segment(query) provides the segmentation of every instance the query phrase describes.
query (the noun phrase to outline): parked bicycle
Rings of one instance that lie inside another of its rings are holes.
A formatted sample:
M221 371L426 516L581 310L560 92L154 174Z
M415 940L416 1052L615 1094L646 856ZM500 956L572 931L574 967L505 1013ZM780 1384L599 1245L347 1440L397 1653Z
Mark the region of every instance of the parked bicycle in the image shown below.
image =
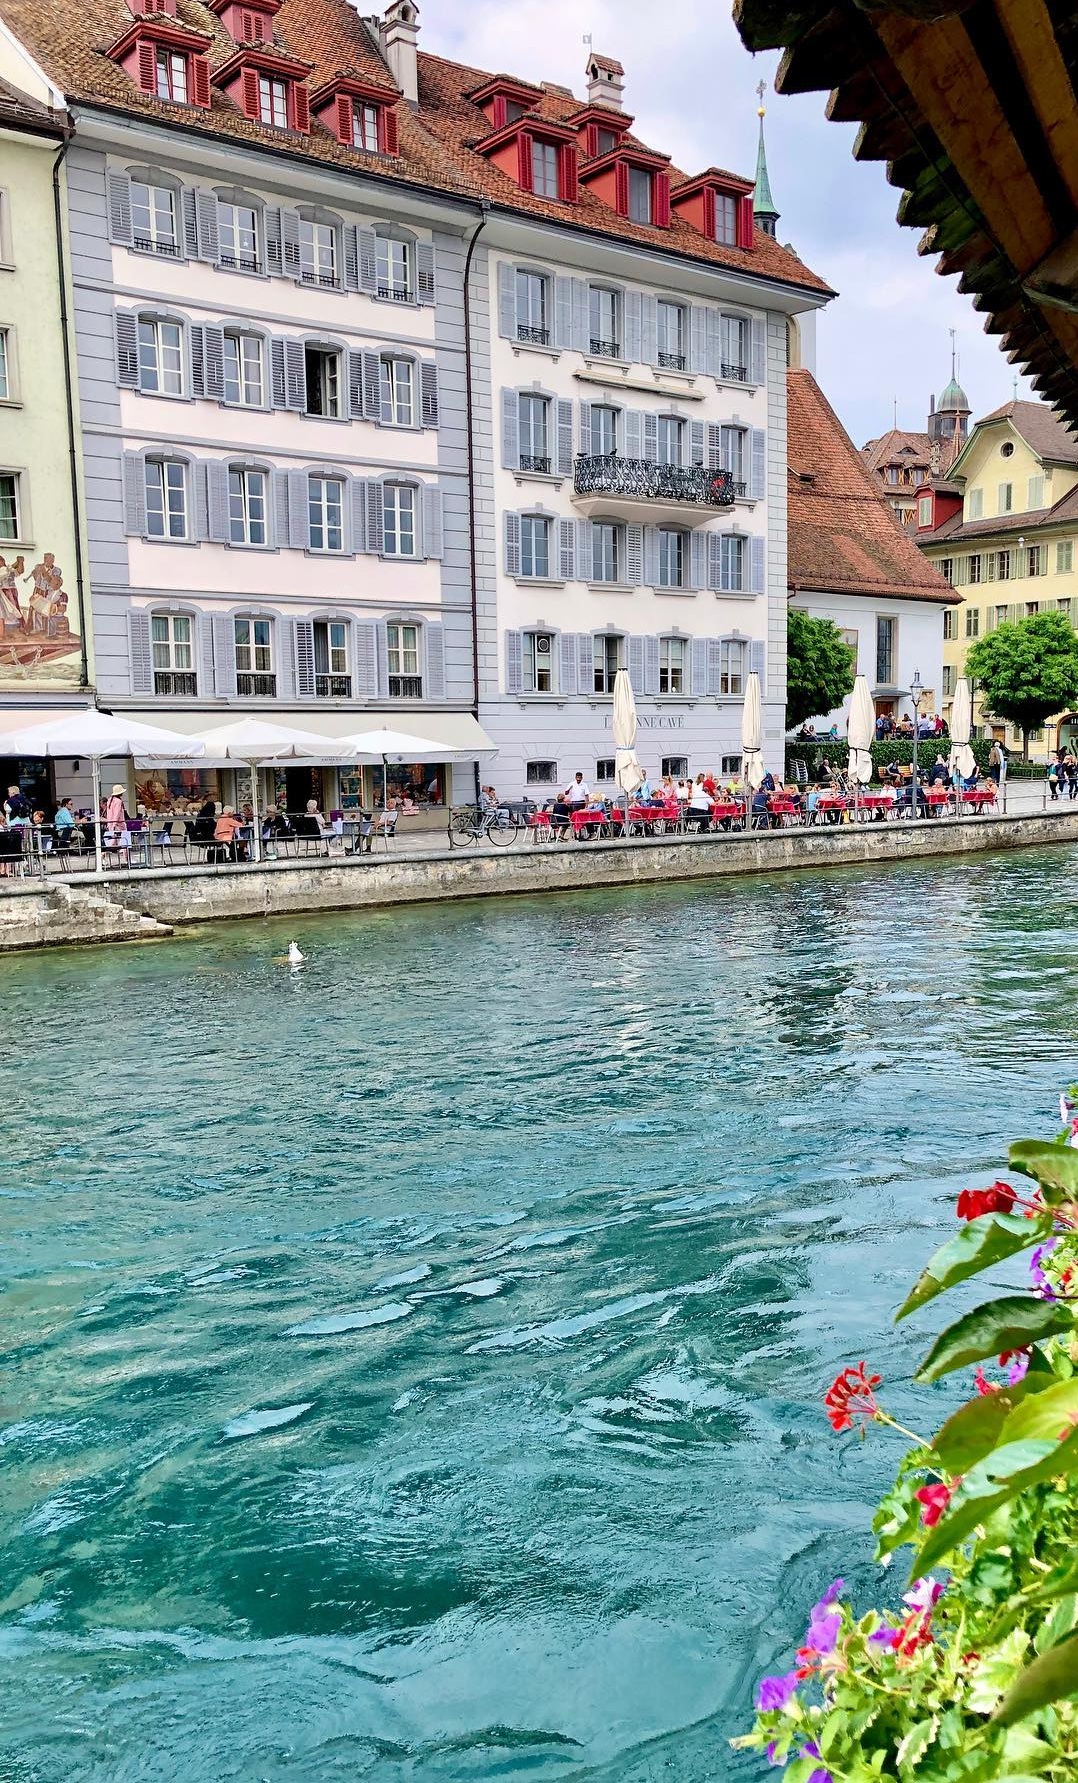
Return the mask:
M495 810L469 805L451 810L448 829L450 847L463 847L484 842L500 847L509 847L527 826L519 811L503 806Z

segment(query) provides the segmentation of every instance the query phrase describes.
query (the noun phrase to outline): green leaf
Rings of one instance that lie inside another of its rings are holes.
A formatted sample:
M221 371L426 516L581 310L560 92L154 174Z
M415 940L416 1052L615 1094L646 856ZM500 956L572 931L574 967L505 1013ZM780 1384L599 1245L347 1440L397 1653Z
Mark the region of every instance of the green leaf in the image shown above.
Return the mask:
M1078 1635L1073 1635L1040 1656L1020 1675L993 1717L993 1723L1008 1727L1050 1703L1078 1695Z
M1031 1371L1023 1381L987 1395L979 1395L960 1408L948 1419L930 1444L944 1470L952 1475L964 1473L976 1462L998 1445L1000 1432L1009 1415L1024 1397L1041 1392L1056 1379L1050 1374Z
M1042 1439L1059 1441L1065 1434L1070 1434L1078 1420L1078 1380L1067 1380L1047 1388L1020 1402L1005 1420L1000 1437L1000 1445Z
M896 1316L896 1323L947 1289L1001 1261L1047 1239L1052 1233L1052 1220L1048 1214L1032 1219L1011 1215L989 1214L970 1221L949 1241L935 1253Z
M913 1377L920 1383L933 1381L958 1368L982 1361L1003 1351L1023 1348L1042 1338L1073 1327L1073 1315L1063 1306L1022 1295L1010 1295L988 1302L966 1314L942 1333Z
M1010 1146L1009 1159L1012 1168L1034 1179L1041 1186L1046 1201L1050 1204L1063 1200L1078 1199L1078 1151L1065 1144L1035 1140L1021 1140Z
M1078 1625L1078 1595L1070 1593L1060 1599L1053 1614L1035 1638L1034 1645L1037 1653L1045 1653L1069 1637Z
M979 1525L986 1523L993 1513L1026 1488L1059 1475L1067 1475L1078 1470L1078 1432L1063 1442L1044 1440L1015 1443L998 1448L968 1471L952 1498L948 1512L935 1527L928 1531L912 1568L911 1579L922 1576Z
M939 1723L937 1715L913 1725L900 1742L896 1754L896 1761L899 1766L916 1765L924 1755L935 1737Z

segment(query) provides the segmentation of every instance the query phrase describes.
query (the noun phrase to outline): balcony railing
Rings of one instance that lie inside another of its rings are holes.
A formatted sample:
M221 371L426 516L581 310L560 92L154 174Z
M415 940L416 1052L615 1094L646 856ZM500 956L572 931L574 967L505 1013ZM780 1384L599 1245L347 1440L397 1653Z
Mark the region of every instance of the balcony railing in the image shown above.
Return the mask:
M686 355L682 352L660 350L658 354L658 363L660 368L684 371L686 367Z
M377 292L379 298L405 303L411 301L411 295L409 287L394 283L378 283Z
M154 671L154 694L170 697L193 697L197 695L197 674L193 671Z
M619 343L614 340L590 337L590 355L616 359L620 357Z
M721 375L723 379L744 382L748 382L748 369L745 365L722 362L721 367Z
M519 470L541 474L549 474L551 470L551 459L548 455L522 454L519 459Z
M275 672L238 672L236 677L238 697L276 697L277 688Z
M601 456L577 456L574 469L574 488L577 495L606 495L638 498L644 500L670 500L720 507L730 506L735 498L730 472L702 467L685 467L657 464L651 461L622 458L616 455Z
M422 678L418 676L390 674L388 678L388 689L390 697L418 699L422 698Z
M521 342L546 346L550 344L550 330L546 327L531 326L523 324L517 324L517 339Z
M351 675L346 674L317 673L315 679L316 696L320 698L335 698L350 699L352 687Z
M133 247L140 251L157 254L163 256L175 258L179 257L179 247L175 241L136 234L133 238Z
M219 255L218 264L225 268L239 270L246 272L257 273L263 269L256 255L240 254L222 251Z

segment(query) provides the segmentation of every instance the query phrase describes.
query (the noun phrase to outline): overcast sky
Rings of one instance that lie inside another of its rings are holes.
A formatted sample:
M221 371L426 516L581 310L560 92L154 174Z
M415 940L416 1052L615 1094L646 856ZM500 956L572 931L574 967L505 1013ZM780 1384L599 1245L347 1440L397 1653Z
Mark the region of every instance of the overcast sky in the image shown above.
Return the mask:
M930 391L938 394L950 376L950 328L956 329L960 375L976 419L1012 398L1014 371L953 278L943 280L916 251L920 231L899 228L894 218L900 193L887 184L882 163L858 164L851 158L856 126L830 123L824 117L825 94L779 97L772 90L778 55L749 56L741 44L724 0L713 10L656 5L650 0L422 0L421 41L423 48L488 70L562 82L584 98L585 33L591 34L595 51L620 59L626 70L625 103L641 139L691 173L711 163L753 177L756 152L756 82L766 80L768 163L774 199L781 213L777 234L840 294L819 319L817 377L858 445L890 428L896 399L899 426L923 430ZM1020 378L1019 396L1034 394Z

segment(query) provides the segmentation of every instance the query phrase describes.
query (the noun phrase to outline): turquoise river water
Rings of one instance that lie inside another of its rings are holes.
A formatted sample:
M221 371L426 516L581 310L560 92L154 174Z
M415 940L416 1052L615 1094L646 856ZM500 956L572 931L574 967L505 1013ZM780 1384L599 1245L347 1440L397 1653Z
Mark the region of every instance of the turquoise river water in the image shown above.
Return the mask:
M885 1435L863 1444L831 1435L819 1398L838 1366L867 1355L892 1379L894 1408L924 1422L923 1398L903 1386L928 1330L889 1322L909 1278L953 1221L953 1194L996 1173L1010 1136L1053 1131L1057 1087L1073 1076L1078 984L1066 886L1076 854L1059 848L974 861L468 904L217 928L172 944L3 959L0 972L7 1043L0 1116L3 1376L0 1403L0 1780L4 1783L317 1783L588 1779L588 1783L695 1783L761 1773L725 1744L746 1723L755 1677L789 1655L820 1585L842 1572L866 1606L902 1589L871 1564L868 1509L898 1456ZM297 974L274 963L294 931L310 960Z

